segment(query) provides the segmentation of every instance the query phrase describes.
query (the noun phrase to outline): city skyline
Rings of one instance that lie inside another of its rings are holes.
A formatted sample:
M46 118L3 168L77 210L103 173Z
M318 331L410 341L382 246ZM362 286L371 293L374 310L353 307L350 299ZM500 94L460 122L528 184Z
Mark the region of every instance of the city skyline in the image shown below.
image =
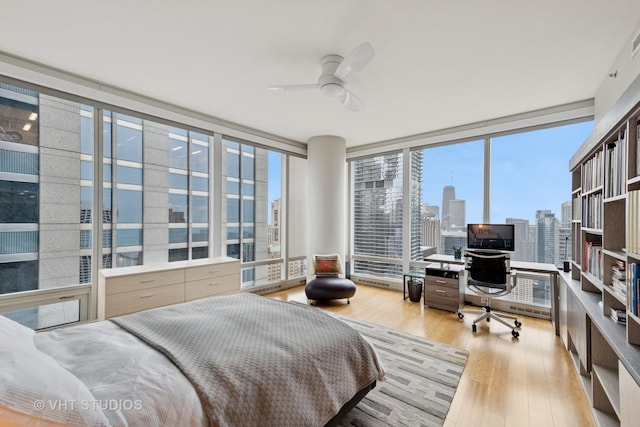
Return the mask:
M534 223L537 210L551 210L557 218L561 218L561 203L571 199L571 176L568 165L571 157L593 130L593 121L492 138L491 149L491 222L502 223L508 218L522 218ZM482 223L483 195L483 174L484 140L424 149L423 163L424 179L422 185L422 204L440 206L440 212L444 212L441 204L443 187L453 185L456 189L455 198L466 201L466 219L468 223ZM558 158L566 159L566 163L558 162ZM514 144L518 146L517 150L513 150Z

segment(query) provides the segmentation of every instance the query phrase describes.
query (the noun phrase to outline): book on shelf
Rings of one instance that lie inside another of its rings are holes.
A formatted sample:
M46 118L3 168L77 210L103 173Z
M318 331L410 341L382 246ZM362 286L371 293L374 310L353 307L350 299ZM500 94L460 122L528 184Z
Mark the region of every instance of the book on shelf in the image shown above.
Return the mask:
M628 191L627 199L628 207L628 222L629 226L628 233L629 233L628 240L628 251L632 253L640 253L640 226L637 224L640 220L640 190Z
M636 132L637 139L636 144L636 172L639 176L640 174L640 121L638 121L636 127L637 131Z
M602 242L592 242L584 241L583 261L583 265L586 270L587 271L599 280L602 280L603 276L602 247Z
M625 261L617 260L615 264L611 268L611 281L612 287L615 292L622 297L626 299L627 292L626 279L626 272Z
M616 141L608 144L605 149L605 168L606 172L605 191L605 197L614 197L626 193L626 152L627 140L625 130L621 130Z
M628 276L627 285L627 292L629 295L629 303L627 308L630 312L636 316L638 316L639 310L638 310L640 287L640 263L632 263L628 265L627 272Z
M589 159L583 164L583 168L582 187L583 191L589 191L592 189L602 185L602 152L598 151Z
M610 316L613 320L617 322L617 323L626 324L627 320L626 310L614 309L616 308L611 308L610 312Z

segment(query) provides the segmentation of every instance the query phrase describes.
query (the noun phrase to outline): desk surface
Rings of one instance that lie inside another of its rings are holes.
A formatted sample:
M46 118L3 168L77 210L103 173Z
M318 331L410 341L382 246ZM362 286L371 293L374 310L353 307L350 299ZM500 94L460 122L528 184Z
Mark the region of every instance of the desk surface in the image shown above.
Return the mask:
M519 261L510 261L510 266L514 269L518 270L554 274L558 274L559 272L558 268L554 265L549 263L543 263ZM433 254L426 257L424 261L445 263L454 264L464 264L464 259L456 259L451 255Z

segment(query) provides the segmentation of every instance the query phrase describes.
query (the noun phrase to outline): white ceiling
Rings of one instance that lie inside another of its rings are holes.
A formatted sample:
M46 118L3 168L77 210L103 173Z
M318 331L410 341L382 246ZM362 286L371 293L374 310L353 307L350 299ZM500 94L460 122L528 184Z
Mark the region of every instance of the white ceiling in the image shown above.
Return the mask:
M468 0L446 1L412 0L155 0L80 0L32 1L0 0L3 19L0 28L0 51L268 133L303 142L316 135L342 135L350 146L382 141L592 98L624 45L640 26L637 0ZM367 40L377 52L372 62L346 86L366 103L365 111L350 112L335 100L315 91L275 92L265 89L271 85L289 83L315 83L320 73L319 58L330 53L343 55Z

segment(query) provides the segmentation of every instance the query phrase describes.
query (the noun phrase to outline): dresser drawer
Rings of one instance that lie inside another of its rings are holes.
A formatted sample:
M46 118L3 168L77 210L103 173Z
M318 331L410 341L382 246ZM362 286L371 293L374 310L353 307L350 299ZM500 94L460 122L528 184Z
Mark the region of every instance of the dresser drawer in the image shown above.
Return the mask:
M169 270L126 275L107 278L105 281L106 286L105 291L106 296L119 293L145 289L174 284L184 283L185 274L183 269L176 269L174 270Z
M105 318L107 318L139 311L151 308L184 302L184 283L176 284L125 292L106 296Z
M459 308L459 300L460 298L458 290L450 287L429 285L430 286L425 286L424 305L431 307L456 312Z
M185 285L185 300L188 301L195 299L236 292L240 292L240 274L235 274L217 277L212 277L204 279L188 282Z
M459 279L455 278L448 278L429 276L425 276L425 286L431 286L446 287L453 288L456 290L456 294L459 286Z
M239 274L240 268L240 262L235 262L215 263L186 269L186 281L190 282L198 280L214 278L220 276L225 276L235 274Z

